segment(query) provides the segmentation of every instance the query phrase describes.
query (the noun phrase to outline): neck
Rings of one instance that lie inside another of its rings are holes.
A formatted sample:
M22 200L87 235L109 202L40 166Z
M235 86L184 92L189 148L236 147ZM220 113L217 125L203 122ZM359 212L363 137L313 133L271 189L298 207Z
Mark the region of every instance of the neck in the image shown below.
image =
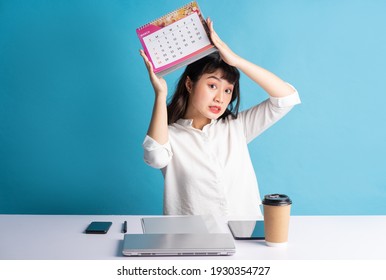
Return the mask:
M193 120L192 127L196 129L202 130L204 126L210 123L211 121L212 120L208 118L199 113L197 110L192 110L192 108L188 108L184 116L184 119L191 119Z
M192 125L193 128L201 130L203 129L203 127L211 122L211 119L203 117L198 118L190 115L191 114L187 114L189 113L185 114L184 119L191 119L193 120Z
M192 127L196 128L197 129L202 130L204 126L210 123L212 121L209 119L201 120L193 119Z

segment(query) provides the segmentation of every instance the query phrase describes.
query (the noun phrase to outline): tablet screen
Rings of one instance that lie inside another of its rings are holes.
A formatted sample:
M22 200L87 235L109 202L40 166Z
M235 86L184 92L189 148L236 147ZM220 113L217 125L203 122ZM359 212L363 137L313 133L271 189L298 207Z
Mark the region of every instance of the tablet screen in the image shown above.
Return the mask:
M235 239L264 239L264 221L262 220L255 220L251 221L229 221L228 224L233 235Z

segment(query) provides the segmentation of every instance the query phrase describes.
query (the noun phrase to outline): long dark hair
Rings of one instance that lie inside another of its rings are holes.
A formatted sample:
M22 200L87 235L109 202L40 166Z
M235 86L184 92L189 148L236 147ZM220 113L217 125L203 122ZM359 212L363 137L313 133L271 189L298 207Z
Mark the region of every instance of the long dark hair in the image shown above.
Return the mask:
M189 96L185 83L188 76L194 85L199 80L203 74L213 73L220 69L223 73L223 78L234 85L231 100L226 111L218 119L224 119L230 115L234 118L237 118L240 101L240 88L239 83L240 73L237 68L229 65L222 60L218 52L215 52L193 63L188 65L178 81L175 92L170 102L167 107L168 117L168 124L173 124L179 119L184 117L188 106Z

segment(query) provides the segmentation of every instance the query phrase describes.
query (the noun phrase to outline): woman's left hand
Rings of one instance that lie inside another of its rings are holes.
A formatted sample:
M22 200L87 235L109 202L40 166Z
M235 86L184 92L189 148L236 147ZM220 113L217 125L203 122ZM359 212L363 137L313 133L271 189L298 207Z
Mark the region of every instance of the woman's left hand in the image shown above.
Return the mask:
M210 35L212 41L219 51L221 58L229 65L237 67L237 63L238 63L240 59L241 58L237 55L223 42L215 31L213 27L213 22L209 17L206 21L209 27Z

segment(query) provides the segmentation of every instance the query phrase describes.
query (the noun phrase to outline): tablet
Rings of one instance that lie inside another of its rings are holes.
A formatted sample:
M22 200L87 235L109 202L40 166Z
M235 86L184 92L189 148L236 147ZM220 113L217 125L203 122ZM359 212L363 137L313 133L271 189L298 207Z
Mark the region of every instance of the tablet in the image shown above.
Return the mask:
M252 239L262 240L265 239L264 228L264 221L262 220L240 220L238 221L228 221L228 225L235 239L245 240Z

